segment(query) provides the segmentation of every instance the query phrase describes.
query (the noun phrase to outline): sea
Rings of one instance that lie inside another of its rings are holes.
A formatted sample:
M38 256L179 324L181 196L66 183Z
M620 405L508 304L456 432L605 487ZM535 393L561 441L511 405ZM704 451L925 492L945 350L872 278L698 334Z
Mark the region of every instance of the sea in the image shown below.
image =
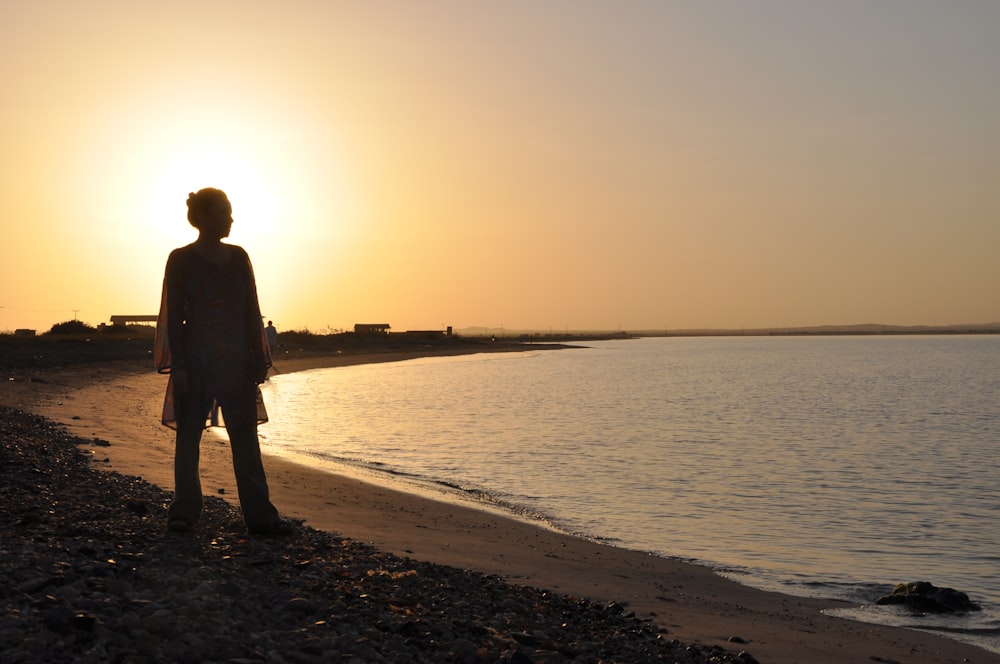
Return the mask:
M745 585L797 595L848 600L851 608L830 610L843 618L932 631L1000 653L1000 335L916 335L912 336L797 336L665 337L599 341L564 350L545 350L526 344L524 352L475 354L343 367L275 375L263 386L271 421L261 428L263 449L332 472L347 473L444 500L465 502L606 544L705 565ZM967 593L983 610L951 616L922 616L874 603L897 583L923 580Z

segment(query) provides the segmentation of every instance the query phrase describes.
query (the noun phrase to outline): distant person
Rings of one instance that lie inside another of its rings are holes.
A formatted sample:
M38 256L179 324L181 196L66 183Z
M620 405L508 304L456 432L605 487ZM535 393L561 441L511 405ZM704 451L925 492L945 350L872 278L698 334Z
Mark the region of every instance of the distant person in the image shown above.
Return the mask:
M272 357L277 345L277 331L273 324L273 322L269 320L267 325L265 328L265 335L268 346L272 355Z
M170 252L165 271L155 346L155 363L159 372L170 374L161 422L176 429L175 466L175 495L168 511L168 530L191 531L201 516L203 501L199 470L199 447L206 420L219 405L229 437L240 503L249 535L273 535L289 533L289 527L272 504L260 453L257 424L268 420L258 386L265 380L271 360L263 329L252 267L247 253L238 246L223 243L233 223L231 204L223 191L209 188L188 195L188 221L200 232L195 242Z

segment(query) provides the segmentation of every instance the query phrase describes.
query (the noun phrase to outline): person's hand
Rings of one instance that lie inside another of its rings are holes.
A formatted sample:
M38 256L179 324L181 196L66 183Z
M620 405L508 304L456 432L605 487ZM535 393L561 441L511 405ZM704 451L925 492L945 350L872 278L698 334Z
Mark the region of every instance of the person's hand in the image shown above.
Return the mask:
M187 394L190 388L188 373L185 368L182 367L172 368L171 373L173 380L173 388L175 400L176 399Z
M255 385L259 385L263 383L267 380L268 369L265 365L255 366L251 378Z

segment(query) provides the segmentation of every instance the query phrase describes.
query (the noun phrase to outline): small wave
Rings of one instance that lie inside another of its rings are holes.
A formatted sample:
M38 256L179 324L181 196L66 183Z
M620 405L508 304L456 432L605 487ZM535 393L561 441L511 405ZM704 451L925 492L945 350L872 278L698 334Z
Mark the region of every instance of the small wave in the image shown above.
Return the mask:
M943 615L939 614L916 614L900 607L863 604L857 607L828 609L822 612L827 615L866 623L917 630L945 635L995 653L1000 653L1000 615L994 606L984 606L981 612L967 612Z

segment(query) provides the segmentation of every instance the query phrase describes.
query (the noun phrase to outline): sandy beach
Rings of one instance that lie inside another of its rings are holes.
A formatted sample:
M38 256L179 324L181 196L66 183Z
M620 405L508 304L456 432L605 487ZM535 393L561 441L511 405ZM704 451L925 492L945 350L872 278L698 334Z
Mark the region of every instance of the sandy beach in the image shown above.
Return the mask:
M265 459L274 504L288 517L304 520L306 525L403 556L499 576L508 581L594 601L624 603L638 616L650 619L680 641L747 651L761 662L1000 662L1000 656L931 634L854 622L824 615L821 610L846 604L759 591L726 580L704 567L590 542L487 511L402 492L347 476L322 472L269 455ZM0 403L39 413L65 425L72 434L94 441L89 447L99 467L141 477L170 491L172 483L173 432L160 425L158 416L166 380L141 362L125 361L23 372L0 388ZM203 440L202 479L205 493L235 502L236 490L227 442L209 432ZM379 353L319 355L276 361L276 371L287 372L368 362L395 361L428 354L417 350Z

